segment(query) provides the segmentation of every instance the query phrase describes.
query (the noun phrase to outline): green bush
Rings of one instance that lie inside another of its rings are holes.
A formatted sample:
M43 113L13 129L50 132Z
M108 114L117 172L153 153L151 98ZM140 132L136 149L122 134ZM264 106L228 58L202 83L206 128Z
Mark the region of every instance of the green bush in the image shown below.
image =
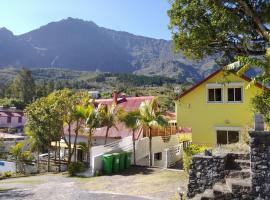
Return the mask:
M4 172L4 177L8 178L12 176L12 172L8 171L6 172Z
M192 161L192 156L202 152L208 148L205 146L198 145L192 144L190 146L185 149L184 148L183 157L183 167L185 172L188 173L190 168L190 165Z
M85 165L81 162L75 162L71 163L68 167L68 172L70 176L75 176L77 172L78 173L81 172L85 170Z

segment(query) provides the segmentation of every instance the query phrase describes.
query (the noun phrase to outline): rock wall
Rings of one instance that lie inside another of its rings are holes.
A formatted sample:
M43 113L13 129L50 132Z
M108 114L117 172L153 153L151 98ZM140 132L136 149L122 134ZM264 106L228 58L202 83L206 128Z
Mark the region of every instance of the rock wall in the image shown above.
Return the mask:
M258 198L263 199L270 199L270 132L260 131L251 131L250 133L249 131L250 139L251 161L251 170L252 174L251 187L251 194L254 199Z
M206 156L203 154L199 154L192 157L192 163L190 167L189 176L188 190L187 195L189 198L193 197L197 194L204 192L207 189L212 188L215 183L219 181L224 179L225 175L226 155L214 156Z

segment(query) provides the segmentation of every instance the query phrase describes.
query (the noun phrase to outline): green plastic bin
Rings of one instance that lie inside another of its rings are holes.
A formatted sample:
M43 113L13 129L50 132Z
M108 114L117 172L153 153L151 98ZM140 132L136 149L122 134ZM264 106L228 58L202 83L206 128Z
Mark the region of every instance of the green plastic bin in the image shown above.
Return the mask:
M104 174L108 175L112 173L113 157L113 155L111 154L105 154L102 156L103 164L103 170Z
M125 167L126 169L130 168L131 164L131 160L132 152L126 152L125 155Z
M118 153L114 153L112 154L113 156L113 160L112 169L113 173L118 173L119 171L120 156L120 154Z
M119 169L121 171L125 169L125 152L121 152L120 155Z

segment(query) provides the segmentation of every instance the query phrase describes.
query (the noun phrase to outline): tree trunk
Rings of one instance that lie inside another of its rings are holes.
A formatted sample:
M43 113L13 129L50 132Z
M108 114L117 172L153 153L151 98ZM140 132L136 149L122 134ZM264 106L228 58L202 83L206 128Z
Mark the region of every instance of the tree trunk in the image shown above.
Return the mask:
M50 172L50 148L48 148L48 158L47 167L47 171Z
M90 169L91 167L91 153L90 150L91 152L91 147L92 143L91 145L92 141L92 131L90 128L88 137L87 150L87 162L89 166Z
M68 166L70 164L71 160L71 123L68 123Z
M61 145L60 144L61 138L58 145L58 155L59 157L58 162L59 160L59 166L58 171L61 172L61 157L60 159L61 153Z
M150 166L151 168L153 164L152 153L152 130L153 129L149 128L149 152L150 160L149 158L150 162Z
M73 147L71 154L71 158L72 157L73 153L75 158L74 162L77 162L77 150L76 152L77 148L76 150L77 140L79 128L79 122L77 121L76 123L75 136Z
M133 141L133 152L134 164L136 167L136 155L135 142L135 130L133 130L133 139L132 137Z
M39 151L38 149L37 151L37 173L39 173L40 164Z
M107 140L110 127L107 127L106 130L105 142L104 146L105 145L107 144Z

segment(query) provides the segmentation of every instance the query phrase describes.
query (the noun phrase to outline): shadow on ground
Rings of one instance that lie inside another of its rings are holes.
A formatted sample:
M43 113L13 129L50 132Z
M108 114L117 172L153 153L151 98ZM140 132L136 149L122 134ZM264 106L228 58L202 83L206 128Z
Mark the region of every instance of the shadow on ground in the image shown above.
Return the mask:
M16 199L25 198L27 199L29 198L34 195L32 193L25 191L27 190L22 190L14 188L10 188L12 189L0 189L0 199Z
M112 174L112 176L115 175L129 176L138 175L136 174L148 175L152 174L156 171L155 169L157 168L152 168L140 166L132 166L128 169L125 169L122 171L118 173L114 174Z

